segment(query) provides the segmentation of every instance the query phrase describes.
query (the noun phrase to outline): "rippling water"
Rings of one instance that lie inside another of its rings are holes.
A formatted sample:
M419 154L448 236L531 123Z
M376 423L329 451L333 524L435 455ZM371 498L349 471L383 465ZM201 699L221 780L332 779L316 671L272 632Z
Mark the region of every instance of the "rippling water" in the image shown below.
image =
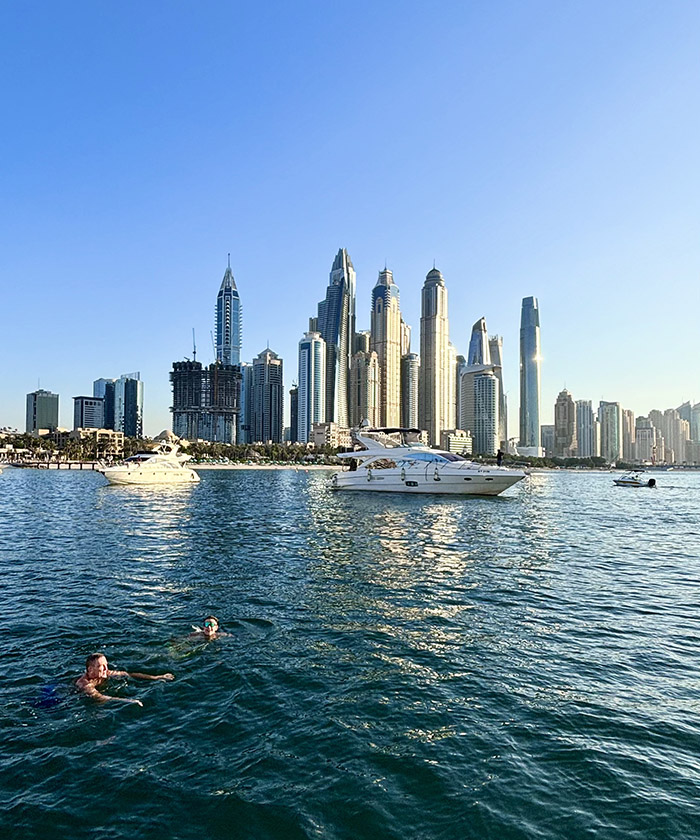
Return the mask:
M1 707L0 820L1 837L206 838L685 838L700 836L700 690L700 474L660 473L658 490L614 488L609 474L539 473L498 499L454 499L330 493L323 472L208 471L196 487L151 489L109 487L94 473L5 470L0 476ZM77 695L72 687L89 653L102 649L115 669L175 672L173 684L111 680L107 692L141 698L145 706L97 704ZM207 644L186 639L187 633L212 611L231 635Z

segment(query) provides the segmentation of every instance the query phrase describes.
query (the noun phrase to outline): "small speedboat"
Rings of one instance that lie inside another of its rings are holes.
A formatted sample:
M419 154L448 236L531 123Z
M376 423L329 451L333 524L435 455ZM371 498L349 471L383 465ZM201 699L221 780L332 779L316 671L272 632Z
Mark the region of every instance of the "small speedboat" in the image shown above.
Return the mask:
M176 484L200 482L199 475L192 469L184 465L190 459L190 455L178 454L178 445L169 443L162 443L158 448L149 452L138 453L125 459L123 463L115 466L102 465L99 470L111 484L136 484L141 485L164 484Z
M656 486L656 480L653 478L647 478L643 471L636 470L638 471L630 471L614 481L615 486L627 487L648 487L652 488Z

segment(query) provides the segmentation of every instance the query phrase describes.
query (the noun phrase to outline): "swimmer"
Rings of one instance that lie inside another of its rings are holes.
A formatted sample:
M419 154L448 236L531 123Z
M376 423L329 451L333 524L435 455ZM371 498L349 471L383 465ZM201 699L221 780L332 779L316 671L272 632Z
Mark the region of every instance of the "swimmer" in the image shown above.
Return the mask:
M97 689L108 677L122 676L148 680L165 680L170 681L174 679L173 674L167 673L160 675L149 675L137 672L117 671L109 670L107 660L104 654L94 653L87 657L85 674L76 681L76 686L88 696L100 701L114 700L144 706L139 699L116 697L100 693Z
M219 623L217 617L210 615L204 619L203 628L192 625L194 633L190 634L190 638L203 638L207 640L212 640L229 634L219 631Z

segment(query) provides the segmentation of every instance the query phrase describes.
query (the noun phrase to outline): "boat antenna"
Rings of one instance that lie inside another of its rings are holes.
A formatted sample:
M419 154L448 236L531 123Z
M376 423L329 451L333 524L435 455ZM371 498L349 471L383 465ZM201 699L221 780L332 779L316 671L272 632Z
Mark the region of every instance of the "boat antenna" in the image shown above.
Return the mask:
M195 333L195 329L193 326L192 330L193 346L193 361L196 361L196 346Z

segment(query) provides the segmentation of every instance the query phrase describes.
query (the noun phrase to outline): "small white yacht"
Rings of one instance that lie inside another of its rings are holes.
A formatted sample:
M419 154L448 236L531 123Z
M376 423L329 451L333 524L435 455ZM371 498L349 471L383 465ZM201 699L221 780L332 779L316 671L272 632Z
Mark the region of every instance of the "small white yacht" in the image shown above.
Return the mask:
M199 475L189 467L185 466L186 462L191 459L189 455L178 454L178 445L170 443L163 443L154 450L149 452L139 453L128 458L121 464L113 466L102 465L99 470L111 484L137 484L142 485L191 483L200 481Z
M354 440L365 448L360 451L340 453L338 457L351 460L350 470L335 473L331 480L331 488L338 490L463 495L497 495L524 478L526 473L520 470L474 463L457 454L430 448L419 441L420 430L392 428L374 429L361 427L353 432Z
M653 478L647 478L643 471L639 470L635 470L627 473L617 479L613 479L616 486L631 487L656 487L656 480Z

